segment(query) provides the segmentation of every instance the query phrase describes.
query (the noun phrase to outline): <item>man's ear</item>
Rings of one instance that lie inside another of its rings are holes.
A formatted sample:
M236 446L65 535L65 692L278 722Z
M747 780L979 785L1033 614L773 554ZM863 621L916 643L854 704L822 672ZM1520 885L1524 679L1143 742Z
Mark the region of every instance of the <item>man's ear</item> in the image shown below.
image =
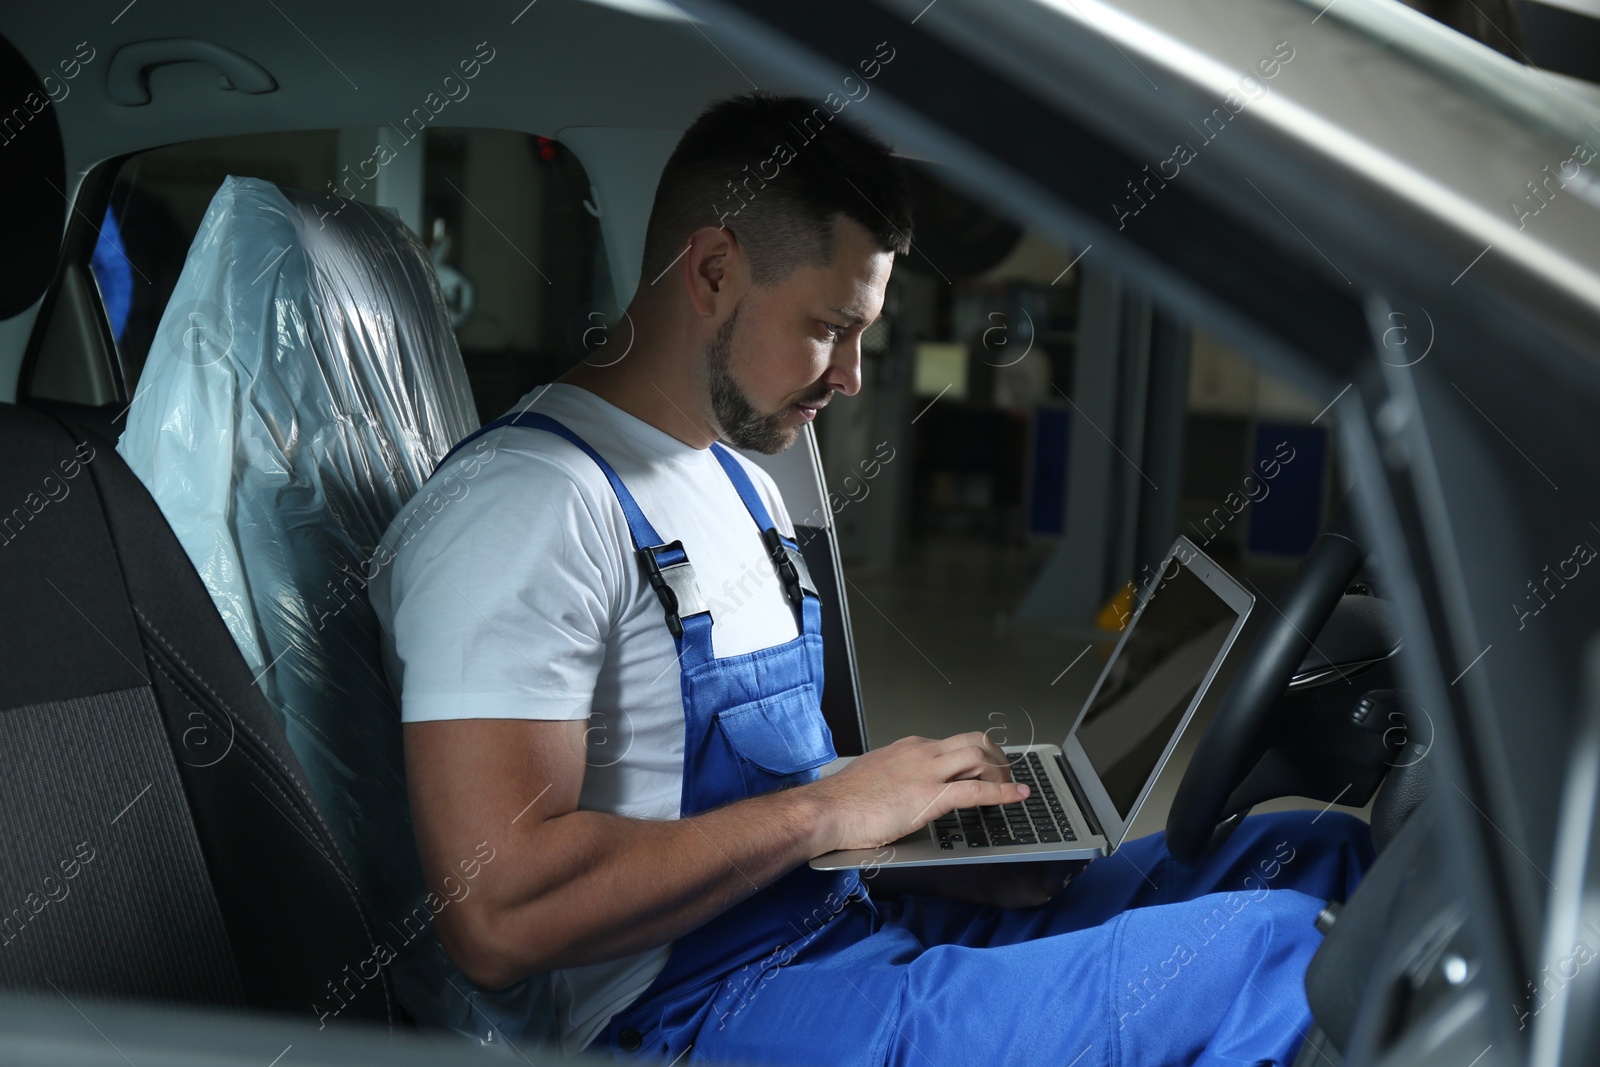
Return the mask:
M724 226L706 226L690 234L690 246L685 254L689 261L689 300L696 313L713 318L718 312L737 303L740 288L747 282L746 261L734 232Z

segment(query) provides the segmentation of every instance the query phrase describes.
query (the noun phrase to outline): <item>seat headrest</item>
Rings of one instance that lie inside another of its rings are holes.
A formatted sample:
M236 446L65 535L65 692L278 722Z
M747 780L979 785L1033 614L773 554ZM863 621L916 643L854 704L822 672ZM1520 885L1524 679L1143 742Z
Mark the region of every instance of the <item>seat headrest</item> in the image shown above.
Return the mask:
M11 43L0 36L0 105L9 109L0 115L0 148L4 153L4 165L0 167L0 204L5 205L7 236L4 256L0 256L0 319L10 318L29 307L45 293L56 271L66 219L66 168L62 138L51 95L26 59Z

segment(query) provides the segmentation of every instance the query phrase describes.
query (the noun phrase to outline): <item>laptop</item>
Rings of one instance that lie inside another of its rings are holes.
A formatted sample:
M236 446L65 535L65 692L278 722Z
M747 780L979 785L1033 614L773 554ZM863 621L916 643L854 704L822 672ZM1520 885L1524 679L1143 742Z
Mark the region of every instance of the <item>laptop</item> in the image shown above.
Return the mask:
M956 810L884 848L832 851L809 861L818 870L946 864L1087 859L1109 854L1119 847L1246 621L1256 598L1182 535L1173 544L1161 567L1136 594L1136 609L1062 743L1003 746L1015 780L1029 784L1031 794L1021 803ZM825 774L841 769L852 757L845 757L825 767Z

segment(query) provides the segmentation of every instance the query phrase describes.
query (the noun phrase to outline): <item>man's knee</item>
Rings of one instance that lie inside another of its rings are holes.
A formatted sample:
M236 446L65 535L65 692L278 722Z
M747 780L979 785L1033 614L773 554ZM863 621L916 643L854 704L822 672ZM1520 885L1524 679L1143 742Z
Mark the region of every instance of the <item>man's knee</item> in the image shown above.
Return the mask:
M1367 822L1351 813L1325 810L1296 810L1252 815L1241 823L1240 834L1246 826L1253 829L1250 839L1268 843L1284 840L1297 849L1303 846L1318 850L1350 846L1360 853L1370 855L1372 848L1371 828Z
M1375 853L1370 824L1351 813L1328 811L1316 812L1304 811L1296 813L1284 813L1298 816L1300 839L1305 847L1324 854L1342 848L1349 849L1363 870L1370 865Z
M1302 810L1260 815L1250 847L1242 856L1255 858L1252 867L1260 872L1271 888L1293 888L1328 899L1344 900L1372 864L1375 854L1370 827L1364 820L1344 812Z

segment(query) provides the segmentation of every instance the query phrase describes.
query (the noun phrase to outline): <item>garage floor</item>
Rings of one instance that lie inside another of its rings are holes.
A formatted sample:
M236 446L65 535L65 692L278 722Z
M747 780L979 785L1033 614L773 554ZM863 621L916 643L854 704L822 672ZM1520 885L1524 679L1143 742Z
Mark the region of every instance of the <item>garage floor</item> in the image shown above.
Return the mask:
M1006 744L1062 741L1112 649L1115 635L1057 632L1011 624L1007 619L1051 549L1047 546L1008 548L985 542L948 539L923 543L908 564L890 569L846 566L845 571L870 747L912 734L937 738L966 730L989 730L992 738ZM1161 829L1200 730L1191 726L1134 826L1134 837ZM1271 597L1288 577L1283 568L1248 568L1245 572ZM1323 802L1289 797L1255 809L1259 811L1325 807ZM1370 809L1338 807L1369 818Z

